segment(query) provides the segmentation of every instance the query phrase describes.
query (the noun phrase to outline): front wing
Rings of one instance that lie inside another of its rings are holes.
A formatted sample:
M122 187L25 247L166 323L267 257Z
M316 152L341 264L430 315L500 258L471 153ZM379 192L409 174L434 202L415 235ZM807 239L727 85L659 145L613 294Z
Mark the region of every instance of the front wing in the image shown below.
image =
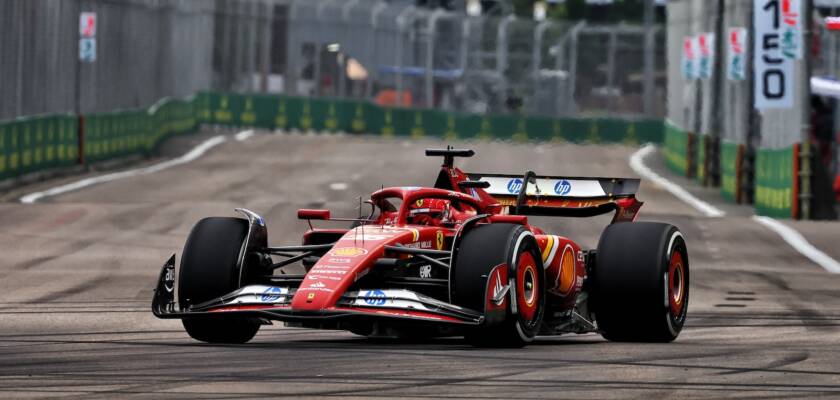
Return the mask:
M362 320L401 320L434 324L479 325L483 323L484 317L481 313L451 304L404 289L374 289L349 291L345 293L335 306L316 311L292 309L291 304L296 288L282 286L248 285L221 297L184 309L179 308L174 299L175 277L175 259L174 254L162 268L152 301L152 312L159 318L217 317L235 315L276 321L305 323L332 322Z

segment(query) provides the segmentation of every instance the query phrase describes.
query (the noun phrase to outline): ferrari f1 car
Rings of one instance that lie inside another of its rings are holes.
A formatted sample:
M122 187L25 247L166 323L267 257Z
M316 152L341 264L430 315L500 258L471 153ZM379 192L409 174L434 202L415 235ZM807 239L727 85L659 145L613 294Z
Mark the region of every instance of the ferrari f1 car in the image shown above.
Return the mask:
M369 199L370 215L354 219L330 218L330 210L300 209L297 217L310 222L299 246L269 246L265 220L254 212L238 209L246 218L214 217L199 221L188 236L181 259L177 285L174 254L162 268L152 304L153 313L160 318L179 318L191 338L210 343L243 343L252 339L262 324L283 320L288 326L344 330L370 337L463 336L475 346L523 346L539 335L597 332L612 341L670 342L678 336L685 322L689 295L689 263L685 239L676 227L664 223L634 222L642 203L634 197L640 183L638 179L541 176L529 171L521 175L466 173L453 165L455 157L471 157L474 151L449 148L425 151L427 156L441 156L445 159L433 187L390 187L374 192ZM596 249L585 249L570 238L545 232L529 223L528 216L588 217L613 212L612 222L603 232ZM312 228L312 220L354 221L351 229Z

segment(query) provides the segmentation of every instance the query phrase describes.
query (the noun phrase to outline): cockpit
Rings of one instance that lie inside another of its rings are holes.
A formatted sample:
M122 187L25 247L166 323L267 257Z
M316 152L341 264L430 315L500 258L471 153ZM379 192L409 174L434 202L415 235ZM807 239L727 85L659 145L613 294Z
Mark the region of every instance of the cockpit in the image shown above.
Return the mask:
M453 227L479 214L479 206L476 200L467 195L442 189L412 188L386 188L373 194L371 201L373 208L370 219L381 225L401 225L405 224L441 227Z

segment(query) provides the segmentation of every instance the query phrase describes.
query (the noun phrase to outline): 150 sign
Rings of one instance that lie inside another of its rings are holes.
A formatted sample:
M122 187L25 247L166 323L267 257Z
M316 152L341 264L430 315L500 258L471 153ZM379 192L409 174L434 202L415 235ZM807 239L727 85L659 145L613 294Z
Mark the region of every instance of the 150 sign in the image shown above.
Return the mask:
M755 29L755 37L753 53L755 69L755 102L754 106L758 109L783 108L791 108L793 104L793 96L795 89L794 64L798 46L801 42L796 37L795 28L798 24L797 12L799 11L799 0L754 0L753 21Z

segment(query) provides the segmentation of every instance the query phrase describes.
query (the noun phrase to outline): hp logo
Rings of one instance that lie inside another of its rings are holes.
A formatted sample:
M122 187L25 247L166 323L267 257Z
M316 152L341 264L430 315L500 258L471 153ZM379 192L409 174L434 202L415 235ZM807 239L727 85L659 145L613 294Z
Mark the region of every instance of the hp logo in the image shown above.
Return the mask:
M564 180L560 180L562 181L559 181L555 184L554 189L555 193L562 196L563 195L567 195L571 190L571 185L568 181Z
M507 189L510 193L515 194L519 193L522 188L523 184L523 180L519 178L515 178L510 180L507 185Z
M364 300L366 304L378 306L384 305L386 302L386 296L384 292L380 290L369 290L364 294L365 299Z

